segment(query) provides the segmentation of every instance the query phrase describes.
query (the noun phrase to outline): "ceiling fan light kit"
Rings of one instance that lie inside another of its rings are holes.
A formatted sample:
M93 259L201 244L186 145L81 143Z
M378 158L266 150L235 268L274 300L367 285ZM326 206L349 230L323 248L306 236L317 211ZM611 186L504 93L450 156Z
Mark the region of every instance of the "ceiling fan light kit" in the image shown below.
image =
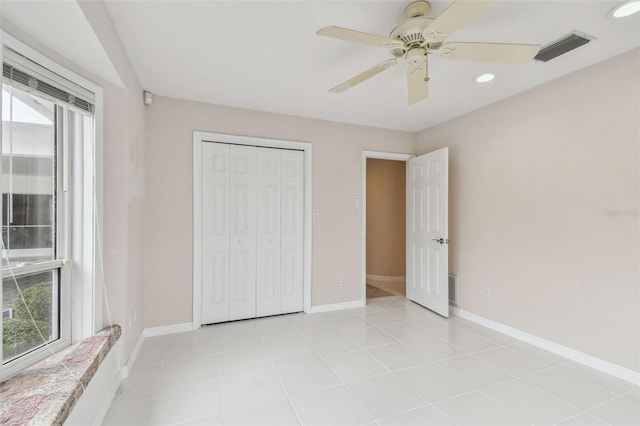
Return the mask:
M511 64L526 64L532 61L541 48L537 45L461 42L445 43L446 38L480 15L497 0L458 0L435 19L427 16L430 10L430 3L421 0L410 3L405 9L406 20L392 30L388 37L371 34L334 26L325 27L319 30L316 34L330 37L389 49L393 59L385 61L350 79L331 89L331 93L340 93L380 73L403 59L408 62L407 78L408 86L408 101L410 105L426 99L428 95L428 55L436 55L444 59L448 59Z
M621 18L633 15L634 14L640 12L640 0L628 0L617 5L609 11L608 17Z

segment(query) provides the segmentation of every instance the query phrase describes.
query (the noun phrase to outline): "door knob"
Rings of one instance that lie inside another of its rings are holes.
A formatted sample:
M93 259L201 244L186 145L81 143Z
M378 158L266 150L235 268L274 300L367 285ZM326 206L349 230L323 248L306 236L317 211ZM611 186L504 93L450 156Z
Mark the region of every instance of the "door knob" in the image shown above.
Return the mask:
M439 244L443 244L447 243L448 245L448 239L438 238L440 239L432 239L432 241L435 241L439 243Z

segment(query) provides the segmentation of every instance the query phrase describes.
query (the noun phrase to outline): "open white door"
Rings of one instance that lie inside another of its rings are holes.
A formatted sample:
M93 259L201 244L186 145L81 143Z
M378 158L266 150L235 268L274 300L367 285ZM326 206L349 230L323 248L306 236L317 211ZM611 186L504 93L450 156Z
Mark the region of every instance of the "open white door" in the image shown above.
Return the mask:
M406 243L407 269L406 292L407 298L445 317L449 317L448 286L448 148L444 148L412 159L407 162L407 234Z

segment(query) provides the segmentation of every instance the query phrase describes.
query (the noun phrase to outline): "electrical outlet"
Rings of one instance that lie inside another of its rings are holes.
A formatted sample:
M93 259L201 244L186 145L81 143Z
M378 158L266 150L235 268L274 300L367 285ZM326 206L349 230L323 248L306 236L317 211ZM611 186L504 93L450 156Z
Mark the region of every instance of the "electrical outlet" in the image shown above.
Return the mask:
M320 210L317 208L316 208L312 210L313 219L319 219L320 217Z
M491 297L491 293L490 289L486 288L483 288L483 299L489 301Z
M359 218L360 220L360 210L356 209L353 210L353 215L354 219L358 220Z
M345 287L346 285L346 277L342 276L339 279L339 286L341 287Z

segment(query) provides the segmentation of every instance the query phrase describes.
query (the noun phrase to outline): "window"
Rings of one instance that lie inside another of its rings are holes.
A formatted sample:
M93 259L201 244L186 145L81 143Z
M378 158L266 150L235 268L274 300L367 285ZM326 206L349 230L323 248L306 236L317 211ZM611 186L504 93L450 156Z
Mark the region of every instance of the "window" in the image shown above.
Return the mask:
M95 166L93 155L95 146L94 129L95 94L5 46L3 54L2 103L2 160L0 164L2 197L2 286L0 292L2 304L2 340L0 378L5 378L34 362L96 331L94 320L83 326L72 323L72 313L82 320L88 318L85 302L93 309L95 298L93 256ZM79 295L80 305L71 302Z

